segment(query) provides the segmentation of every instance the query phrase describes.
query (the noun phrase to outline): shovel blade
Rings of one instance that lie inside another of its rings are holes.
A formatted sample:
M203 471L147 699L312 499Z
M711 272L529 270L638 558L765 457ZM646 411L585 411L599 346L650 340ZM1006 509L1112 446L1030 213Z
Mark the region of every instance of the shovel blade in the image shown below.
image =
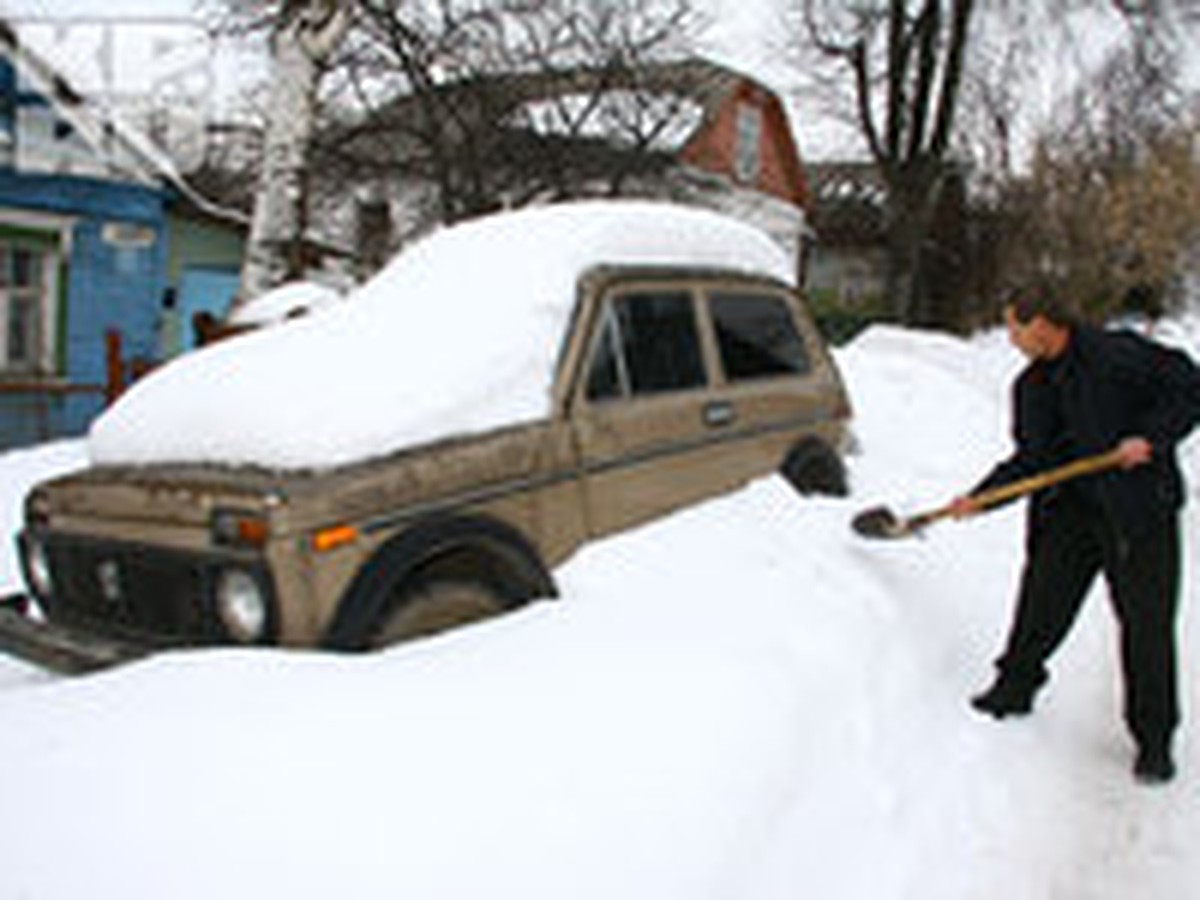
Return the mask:
M915 532L907 520L899 518L888 507L876 507L859 512L853 519L851 524L854 531L861 536L874 539L896 539L909 536Z

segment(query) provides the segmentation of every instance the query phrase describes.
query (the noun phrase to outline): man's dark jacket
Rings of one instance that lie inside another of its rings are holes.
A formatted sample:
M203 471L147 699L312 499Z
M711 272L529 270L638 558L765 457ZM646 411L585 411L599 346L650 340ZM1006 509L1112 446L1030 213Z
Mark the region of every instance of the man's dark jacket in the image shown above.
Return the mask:
M1113 448L1125 437L1145 437L1154 447L1150 464L1090 477L1067 488L1093 501L1121 536L1133 537L1148 523L1180 508L1186 494L1176 458L1176 446L1200 421L1200 368L1183 352L1165 347L1129 331L1105 331L1085 326L1074 326L1066 352L1056 360L1033 360L1016 380L1013 396L1014 455L997 465L976 490L999 486L1087 455L1099 454ZM1035 498L1035 508L1053 499L1054 492L1044 492Z

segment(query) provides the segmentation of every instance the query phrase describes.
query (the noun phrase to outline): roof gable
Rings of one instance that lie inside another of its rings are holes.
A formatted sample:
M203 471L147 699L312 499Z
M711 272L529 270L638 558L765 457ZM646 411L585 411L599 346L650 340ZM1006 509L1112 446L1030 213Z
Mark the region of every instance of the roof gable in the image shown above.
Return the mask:
M21 172L72 175L151 186L160 185L165 175L145 147L134 139L128 128L101 110L73 88L67 79L37 53L23 44L9 24L0 19L0 162Z
M801 207L809 206L809 194L804 170L784 106L774 92L746 76L724 69L724 78L713 82L717 90L707 103L709 113L681 151L681 158L687 163L722 175L741 185L773 195Z

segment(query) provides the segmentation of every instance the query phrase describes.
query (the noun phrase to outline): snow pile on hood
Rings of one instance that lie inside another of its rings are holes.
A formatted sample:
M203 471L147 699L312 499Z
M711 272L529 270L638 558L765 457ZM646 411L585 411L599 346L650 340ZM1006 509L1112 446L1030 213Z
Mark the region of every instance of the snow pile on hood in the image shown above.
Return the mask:
M792 282L792 267L785 253L762 232L712 212L649 202L584 202L497 215L445 229L401 254L373 279L325 314L224 342L179 359L140 382L92 425L89 453L96 464L147 464L165 462L212 462L289 469L323 468L381 455L405 446L543 417L548 414L554 364L575 297L578 275L601 263L699 265L762 273Z
M308 281L292 281L267 292L236 308L228 318L229 324L236 326L263 326L279 324L306 314L326 309L338 303L342 296L330 287Z

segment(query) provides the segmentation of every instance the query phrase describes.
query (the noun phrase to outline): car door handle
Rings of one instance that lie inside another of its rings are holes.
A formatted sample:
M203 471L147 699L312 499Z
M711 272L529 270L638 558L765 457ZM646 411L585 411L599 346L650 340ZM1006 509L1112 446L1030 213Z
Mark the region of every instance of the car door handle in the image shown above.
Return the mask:
M710 428L724 427L733 423L737 418L735 409L731 403L723 401L714 401L706 404L703 409L703 417L705 425Z

